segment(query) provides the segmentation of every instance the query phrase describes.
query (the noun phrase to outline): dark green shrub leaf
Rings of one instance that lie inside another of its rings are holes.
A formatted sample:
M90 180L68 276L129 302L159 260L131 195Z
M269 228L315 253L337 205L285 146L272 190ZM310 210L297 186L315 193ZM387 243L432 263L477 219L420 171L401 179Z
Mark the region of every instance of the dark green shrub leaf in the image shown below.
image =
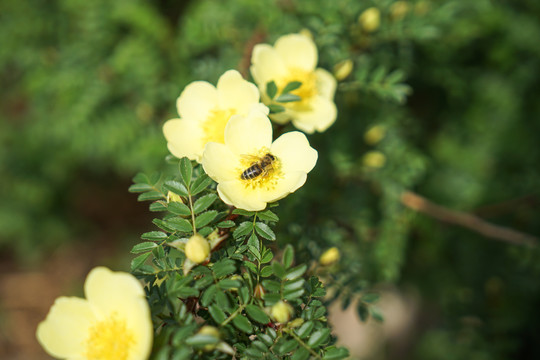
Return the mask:
M270 320L268 316L262 309L255 305L247 305L246 307L246 311L249 317L254 320L262 324L266 324L270 322Z
M191 184L192 172L193 170L191 162L188 158L184 157L185 158L180 159L179 166L182 179L187 188L189 188L190 182Z
M248 319L244 316L240 314L233 318L232 322L236 328L246 333L251 333L252 331L252 326Z
M204 196L203 196L196 201L193 206L193 210L195 214L199 213L205 210L217 199L217 195L215 194L208 194Z

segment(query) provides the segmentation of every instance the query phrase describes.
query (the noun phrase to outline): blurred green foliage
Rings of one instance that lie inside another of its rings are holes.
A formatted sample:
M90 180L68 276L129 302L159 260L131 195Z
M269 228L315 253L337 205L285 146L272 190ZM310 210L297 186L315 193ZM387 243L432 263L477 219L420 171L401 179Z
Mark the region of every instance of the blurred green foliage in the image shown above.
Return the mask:
M540 177L540 103L537 98L540 91L540 4L535 0L499 1L409 1L406 13L396 16L392 1L314 0L205 0L188 2L127 0L109 1L58 0L25 2L5 1L0 4L0 77L2 83L0 135L0 246L26 256L80 235L83 218L73 213L73 198L80 196L86 178L118 184L138 170L158 170L167 151L159 126L176 115L174 101L185 85L196 78L214 82L227 69L236 68L247 74L250 47L259 41L271 43L281 35L309 28L319 49L319 66L329 69L344 59L353 59L354 71L339 87L336 97L340 117L327 132L310 136L310 142L319 152L319 161L305 186L279 206L278 243L295 243L298 258L304 262L317 257L331 245L342 251L342 261L334 268L328 288L337 288L344 306L370 284L388 280L420 291L423 307L435 310L435 315L421 327L409 358L430 359L526 359L538 357L539 326L531 320L539 316L540 291L538 251L494 242L475 233L414 214L400 203L400 194L408 188L446 207L477 214L488 221L540 236L538 213ZM372 5L381 11L380 28L369 33L362 30L357 17ZM377 124L387 130L380 142L367 143L364 133ZM378 151L386 157L383 167L367 166L364 156L368 151Z

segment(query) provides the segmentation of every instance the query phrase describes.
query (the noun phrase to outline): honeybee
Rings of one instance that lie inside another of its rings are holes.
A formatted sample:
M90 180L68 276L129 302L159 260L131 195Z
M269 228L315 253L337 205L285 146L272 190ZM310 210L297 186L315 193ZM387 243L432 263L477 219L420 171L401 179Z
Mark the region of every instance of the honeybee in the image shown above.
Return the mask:
M241 177L242 180L250 180L262 175L263 176L267 175L269 172L273 170L273 165L275 158L271 153L267 153L262 157L254 157L257 161L252 162L250 166L242 172Z

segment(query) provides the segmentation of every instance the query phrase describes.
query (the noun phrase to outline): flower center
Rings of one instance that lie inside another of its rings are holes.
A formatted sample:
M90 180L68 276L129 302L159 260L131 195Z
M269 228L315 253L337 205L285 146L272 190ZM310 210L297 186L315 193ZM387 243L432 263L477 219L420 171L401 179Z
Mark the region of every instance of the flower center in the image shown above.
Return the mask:
M203 143L214 142L220 143L224 143L224 135L225 127L231 116L234 115L234 111L231 109L213 109L206 120L202 125L202 128L204 133L203 138Z
M268 148L262 147L257 153L250 155L242 155L240 159L241 168L237 169L240 178L246 189L247 188L254 189L261 188L269 191L274 189L278 182L283 177L280 160L275 156L270 153Z
M306 71L301 69L295 68L291 68L288 75L280 80L277 85L281 92L289 82L298 81L302 83L300 87L290 92L290 93L298 96L302 99L297 102L286 103L285 106L290 107L299 108L303 108L307 107L310 99L317 94L316 77L314 71Z
M90 360L127 360L130 348L135 343L132 331L127 329L125 320L118 319L117 314L113 313L110 317L93 325L89 331L89 335L86 341L86 357Z

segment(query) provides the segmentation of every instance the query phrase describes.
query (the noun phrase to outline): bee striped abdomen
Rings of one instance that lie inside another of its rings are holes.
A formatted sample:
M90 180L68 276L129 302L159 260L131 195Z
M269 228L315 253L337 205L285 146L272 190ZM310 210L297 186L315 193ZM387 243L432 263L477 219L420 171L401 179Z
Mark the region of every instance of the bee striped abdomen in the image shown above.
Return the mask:
M245 170L243 172L241 175L241 179L246 180L253 179L260 175L263 171L263 170L259 164L260 163L255 163Z

